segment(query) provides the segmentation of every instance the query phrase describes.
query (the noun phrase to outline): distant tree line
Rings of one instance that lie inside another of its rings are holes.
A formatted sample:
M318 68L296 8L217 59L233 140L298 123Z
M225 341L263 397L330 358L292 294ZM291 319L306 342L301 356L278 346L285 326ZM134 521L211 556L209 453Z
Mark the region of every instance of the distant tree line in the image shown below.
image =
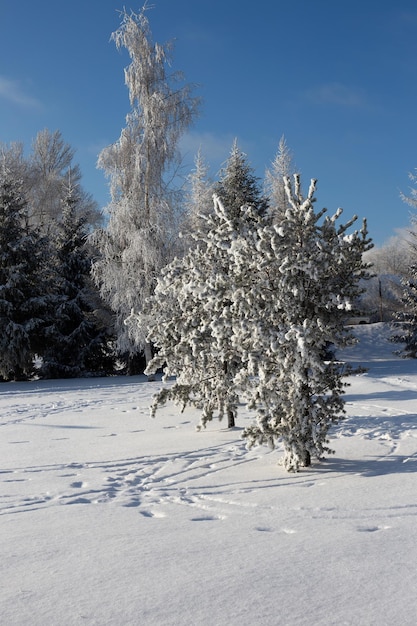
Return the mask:
M63 140L60 133L43 130L35 139L30 157L24 158L22 145L0 146L0 375L3 380L22 380L37 376L52 378L71 377L112 373L115 367L114 342L110 311L101 299L91 277L91 267L95 251L88 242L89 233L103 220L96 203L81 187L79 166L73 164L73 151Z

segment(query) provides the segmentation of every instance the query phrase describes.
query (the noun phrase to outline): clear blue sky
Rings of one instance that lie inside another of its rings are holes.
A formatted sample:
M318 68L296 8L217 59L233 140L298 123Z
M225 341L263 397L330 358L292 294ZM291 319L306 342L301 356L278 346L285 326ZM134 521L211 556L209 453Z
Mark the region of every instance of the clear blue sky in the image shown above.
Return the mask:
M199 145L216 173L228 155L235 136L261 178L275 156L280 137L284 134L306 187L311 177L318 178L317 204L332 211L342 205L346 219L355 213L368 219L370 234L378 246L409 223L409 209L399 198L399 190L409 190L408 172L417 167L417 6L415 0L291 0L154 0L148 15L154 40L163 43L174 38L173 68L184 72L187 81L198 84L194 92L203 99L201 114L183 143L185 152L184 172L188 172ZM44 128L61 131L64 140L76 150L76 160L82 168L84 186L103 207L109 199L105 174L95 167L99 150L118 139L129 107L123 72L128 57L117 51L109 36L120 24L119 10L124 7L139 11L143 3L109 0L0 0L0 142L23 141L27 152L36 133Z

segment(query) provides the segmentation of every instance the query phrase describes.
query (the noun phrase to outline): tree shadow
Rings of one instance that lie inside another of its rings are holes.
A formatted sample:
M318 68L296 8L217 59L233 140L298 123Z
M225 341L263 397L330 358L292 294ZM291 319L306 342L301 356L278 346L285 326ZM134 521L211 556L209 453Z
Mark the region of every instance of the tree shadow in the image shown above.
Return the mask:
M335 457L326 458L323 462L312 467L313 471L320 473L339 473L359 475L365 477L373 477L396 474L408 474L417 472L417 453L411 456L393 454L388 457L368 457L364 459L346 459Z
M359 402L363 404L366 404L373 400L379 399L381 400L404 401L417 401L417 390L404 389L396 391L394 390L380 391L368 393L366 395L362 394L353 394L347 393L343 396L346 403L352 403Z

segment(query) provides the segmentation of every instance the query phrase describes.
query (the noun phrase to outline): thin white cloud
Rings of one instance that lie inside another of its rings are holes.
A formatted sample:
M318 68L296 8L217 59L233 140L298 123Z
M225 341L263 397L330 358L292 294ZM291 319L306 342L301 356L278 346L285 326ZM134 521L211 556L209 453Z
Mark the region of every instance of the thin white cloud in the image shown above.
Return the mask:
M404 22L413 25L417 24L417 11L410 10L408 11L401 11L399 15L400 22Z
M12 80L3 76L0 76L0 99L6 100L23 107L30 108L41 108L41 102L25 93L18 82L19 81Z
M318 86L308 91L307 94L308 99L318 104L334 105L355 108L361 108L367 105L366 99L363 93L359 89L352 88L337 82L330 83Z
M231 135L218 135L207 131L205 132L190 132L185 134L180 141L180 150L186 162L194 162L194 159L200 149L203 156L208 165L212 167L217 168L223 164L228 159L235 137Z

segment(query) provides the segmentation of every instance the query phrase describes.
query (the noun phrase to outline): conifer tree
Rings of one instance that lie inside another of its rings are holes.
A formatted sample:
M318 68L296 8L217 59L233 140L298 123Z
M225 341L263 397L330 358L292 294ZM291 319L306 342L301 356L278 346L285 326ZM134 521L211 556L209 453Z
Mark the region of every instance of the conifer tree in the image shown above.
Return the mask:
M402 301L403 309L397 311L393 325L394 329L394 333L390 340L396 343L404 344L402 348L396 352L405 358L417 358L417 264L415 260L417 249L417 217L413 215L411 219L413 228L409 233L412 238L407 242L402 242L401 250L403 255L405 250L409 262L405 263L406 275L403 275L401 282L402 288ZM403 201L414 208L417 207L417 190L415 187L410 189L410 195L400 194ZM417 175L414 173L409 173L409 178L413 183L417 183ZM389 257L393 256L391 249Z
M92 259L86 244L88 232L87 218L79 209L78 205L82 200L74 186L69 182L66 186L66 194L63 201L62 220L58 225L55 238L54 289L55 295L54 318L48 329L47 348L44 353L41 374L47 378L67 378L98 373L104 374L113 371L113 358L111 352L109 331L100 324L94 309L95 301L98 297L90 276Z
M396 352L405 358L417 358L417 266L414 262L409 268L409 277L405 277L401 280L403 291L402 300L403 306L403 310L397 312L393 323L394 333L390 339L396 343L404 344L402 348Z
M263 261L269 286L265 291L269 296L257 310L258 319L256 339L251 348L263 356L254 363L258 383L251 391L250 407L257 409L258 416L256 424L244 430L244 436L250 446L256 443L264 443L274 446L277 440L282 440L285 452L284 463L287 470L297 471L300 466L309 466L313 456L319 458L326 452L330 452L327 435L331 426L344 417L343 377L346 373L336 361L323 361L323 353L329 343L340 347L353 340L346 327L346 318L361 293L360 280L369 276L361 255L370 247L365 221L361 230L348 234L348 230L355 221L356 217L343 225L336 225L341 213L340 209L331 217L325 216L325 209L316 213L313 206L316 181L312 181L306 198L302 195L299 176L295 175L292 187L289 178L285 179L289 207L279 226L267 227L260 235L258 267ZM254 298L248 293L248 300Z
M209 168L200 149L195 157L195 166L193 170L187 178L188 187L185 196L185 212L183 221L181 227L181 235L185 243L188 247L192 244L193 234L207 227L208 223L204 218L213 213L213 201L214 185L209 176Z
M265 175L265 183L266 195L269 201L269 210L272 215L274 222L278 223L288 207L289 206L284 181L285 177L293 176L295 172L295 168L292 154L288 146L284 136L282 136L279 142L277 152L270 168L267 169Z
M27 203L22 191L22 183L14 179L4 164L0 169L0 375L4 380L25 379L33 374L35 356L41 353L43 345L43 334L48 314L48 291L46 271L46 260L48 256L47 242L28 223Z
M164 389L154 398L153 415L159 405L171 399L182 406L189 404L202 409L201 426L205 426L215 415L220 419L227 415L228 428L234 427L242 382L237 382L243 371L240 343L235 341L233 331L236 326L236 317L245 298L246 284L250 278L247 274L247 253L255 244L256 226L260 217L251 205L242 207L238 218L235 209L230 210L215 196L213 214L203 217L207 225L194 233L197 245L180 260L176 259L163 270L153 297L149 303L150 314L149 337L158 349L157 354L148 366L147 372L152 373L163 366L165 378L176 376L175 384ZM233 265L230 251L232 245L235 259L241 259Z
M238 146L237 139L234 140L229 157L220 173L220 179L214 187L214 191L229 212L233 211L238 219L240 216L241 207L245 205L252 205L260 215L266 212L268 204L260 189L259 180L248 161L246 154L241 151Z
M126 125L118 141L104 149L99 156L98 165L109 178L111 197L107 229L95 232L94 241L101 255L93 265L93 275L103 297L115 314L119 350L134 355L144 349L147 362L151 357L151 346L146 340L146 319L131 333L125 322L132 310L139 318L143 312L145 300L152 294L159 272L169 259L172 247L172 225L176 223L171 192L166 183L166 174L178 160L178 142L181 135L189 126L196 112L197 100L191 96L191 88L187 85L179 86L180 74L167 74L170 47L152 43L145 6L139 14L123 12L121 26L112 36L118 49L125 47L132 61L125 71L125 81L128 88L131 110L126 119Z
M229 412L236 416L239 399L244 400L257 415L256 423L243 432L249 446L262 442L273 446L281 440L285 450L284 463L287 470L296 470L311 463L311 459L329 452L327 434L332 425L344 416L343 377L350 370L331 360L324 360L323 355L329 343L342 347L353 340L344 324L361 292L360 281L368 276L368 268L362 259L363 252L371 246L364 223L361 230L348 233L356 218L342 225L336 224L342 210L329 218L324 210L316 213L313 206L316 183L312 181L307 197L302 195L299 176L295 176L293 188L288 177L285 181L289 207L279 225L274 224L251 205L241 206L240 217L216 198L214 216L207 218L210 228L198 234L196 248L182 259L166 267L149 307L152 312L150 338L160 350L148 368L152 371L164 366L165 376L177 376L174 384L162 389L155 397L154 412L159 404L171 399L183 405L192 404L202 409L202 426L212 419L217 409L220 417Z

